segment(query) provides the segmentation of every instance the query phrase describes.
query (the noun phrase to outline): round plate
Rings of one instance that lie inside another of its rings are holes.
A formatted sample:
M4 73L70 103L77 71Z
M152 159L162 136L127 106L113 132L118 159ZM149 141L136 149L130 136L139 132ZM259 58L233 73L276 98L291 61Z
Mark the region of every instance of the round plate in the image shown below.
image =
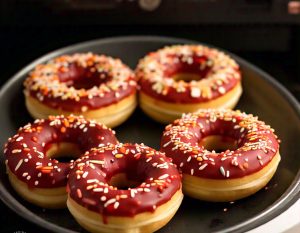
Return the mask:
M208 203L186 197L176 215L160 232L192 232L207 231L241 232L254 228L270 220L281 213L290 206L299 198L300 187L299 176L300 160L298 155L300 144L295 141L300 138L300 110L298 102L276 81L264 72L240 58L232 55L240 65L242 70L244 91L237 108L252 114L258 115L260 119L271 125L276 131L282 141L280 149L282 160L275 175L266 188L248 198L232 203ZM0 93L0 105L2 110L0 115L1 145L5 143L8 137L14 135L18 128L33 120L28 114L24 104L23 90L22 83L28 73L36 65L57 56L68 53L83 52L91 51L95 53L101 53L120 58L130 66L134 68L140 58L149 52L170 44L197 43L198 42L171 38L159 37L139 36L137 37L125 37L104 39L78 44L54 51L33 62L18 73L3 86ZM0 197L9 207L29 221L33 222L46 229L57 232L74 232L83 231L66 209L62 210L46 210L32 205L21 199L12 189L6 176L3 156L1 156L0 183ZM158 149L160 138L164 126L153 121L137 109L133 115L123 124L116 128L117 136L121 142L133 142L142 143Z

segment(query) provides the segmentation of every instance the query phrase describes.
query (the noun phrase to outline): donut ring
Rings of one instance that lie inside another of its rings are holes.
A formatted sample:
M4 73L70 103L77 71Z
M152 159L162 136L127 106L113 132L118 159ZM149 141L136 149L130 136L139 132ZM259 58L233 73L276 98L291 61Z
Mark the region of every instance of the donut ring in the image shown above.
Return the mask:
M168 125L163 134L161 142L161 151L165 152L167 156L171 157L183 174L183 187L184 193L192 197L209 201L231 201L243 198L256 192L267 184L275 172L280 161L279 144L273 129L252 115L248 115L239 111L225 110L202 110L197 113L184 115L181 119L176 120L172 125ZM207 148L217 148L224 150L219 153ZM232 146L232 150L225 150Z
M47 63L38 65L24 82L25 90L26 105L29 112L34 118L38 119L42 118L45 119L50 115L71 115L69 114L82 115L88 119L93 119L110 127L114 127L120 124L128 118L134 110L136 106L136 82L134 78L134 73L118 59L114 59L103 55L97 55L90 53L82 54L66 55L55 58Z
M67 162L59 162L56 158L68 154L76 157L93 147L99 146L103 146L110 143L117 143L114 132L103 125L98 124L94 121L88 121L81 117L69 116L70 117L56 116L51 116L46 120L36 120L33 124L29 124L19 129L18 133L8 140L8 142L5 146L4 153L6 160L6 167L10 182L13 187L23 198L32 203L45 208L58 208L65 207L67 196L66 191L67 177L70 170L73 166L73 161Z
M140 104L143 111L155 120L164 123L169 123L176 119L181 117L182 113L194 112L203 108L233 108L237 103L242 92L241 81L241 76L238 64L232 58L220 51L200 45L177 45L163 48L155 52L150 53L139 62L136 71L136 75L139 80L141 90L139 97Z
M68 196L67 205L71 213L80 225L91 232L153 232L164 226L173 216L179 207L183 197L181 189L181 177L178 171L169 158L165 157L162 153L143 145L134 144L119 144L117 145L111 145L98 149L92 149L83 156L77 160L75 165L70 174L68 184ZM117 188L120 186L126 186L134 180L134 187L128 188Z

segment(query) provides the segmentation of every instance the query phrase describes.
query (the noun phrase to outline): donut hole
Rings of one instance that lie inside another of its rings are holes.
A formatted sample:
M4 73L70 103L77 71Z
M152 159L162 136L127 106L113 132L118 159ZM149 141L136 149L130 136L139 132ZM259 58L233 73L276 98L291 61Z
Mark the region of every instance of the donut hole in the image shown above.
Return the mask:
M140 185L141 183L141 182L137 180L129 179L126 173L120 173L113 175L110 179L108 183L108 184L115 187L120 190L128 190L130 188L134 188Z
M210 135L205 137L199 141L199 145L210 151L214 151L218 153L225 152L223 151L230 150L234 150L238 149L238 144L236 139L232 137L222 135Z
M75 64L70 64L67 70L67 71L63 69L58 73L59 81L65 83L68 87L72 87L78 90L81 89L87 89L85 90L91 89L94 87L99 87L102 83L106 83L112 79L107 73L108 72L96 70L96 68L95 67L85 68L79 66Z
M182 81L186 82L197 81L201 80L201 79L200 75L195 74L191 73L178 73L174 75L173 74L172 79L174 79L176 81Z
M204 56L198 56L194 55L190 56L180 55L177 57L173 57L173 59L178 59L171 63L166 67L164 71L164 75L171 78L176 81L183 81L187 83L191 82L192 81L198 81L205 78L210 70L211 70L212 61L208 58Z
M60 162L70 162L71 159L78 158L82 153L81 151L75 143L63 142L59 143L54 143L47 145L48 149L47 147L46 156L49 158L55 159L59 161Z

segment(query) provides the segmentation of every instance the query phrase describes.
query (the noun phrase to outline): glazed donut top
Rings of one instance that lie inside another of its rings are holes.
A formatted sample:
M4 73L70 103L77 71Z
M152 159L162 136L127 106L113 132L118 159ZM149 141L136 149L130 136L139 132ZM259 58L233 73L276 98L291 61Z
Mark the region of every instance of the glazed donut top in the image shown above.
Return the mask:
M184 173L200 177L218 179L239 178L256 172L266 166L279 151L279 143L273 129L252 115L248 115L239 111L225 110L215 110L209 109L207 110L202 110L197 113L184 115L181 119L175 120L173 124L167 126L163 134L161 144L161 151L165 152L167 156L172 157L174 162ZM202 139L211 135L218 135L235 139L238 148L235 150L229 150L219 153L213 151L209 151L198 144Z
M12 173L20 180L28 184L29 187L44 188L61 187L66 185L67 175L70 169L73 165L72 159L70 163L58 161L47 157L47 151L53 143L68 142L73 143L77 145L79 150L83 152L93 147L102 146L111 143L116 143L118 142L114 135L116 133L105 126L95 122L86 120L81 117L76 117L72 115L68 117L58 116L51 116L46 120L36 120L33 124L29 124L19 129L17 134L10 138L6 144L4 150L4 154L6 159L6 163Z
M141 86L141 90L152 97L160 99L167 102L186 103L196 103L208 101L223 95L236 86L239 82L241 78L238 64L226 54L217 50L200 45L178 45L174 46L170 46L148 54L147 56L140 60L136 70L136 75L139 80ZM198 81L194 80L190 82L186 82L182 80L175 81L172 76L179 73L190 73L198 75L200 79Z
M68 183L67 190L72 199L86 208L95 212L103 214L103 216L133 216L139 213L148 211L153 212L158 207L171 199L176 192L181 189L181 177L175 165L171 163L171 159L167 157L162 153L142 144L118 144L96 149L94 148L77 160L74 168L72 169ZM111 177L121 173L125 173L128 180L134 180L138 182L139 186L126 189L119 189L109 184Z
M136 91L136 82L132 71L118 59L114 59L103 55L98 55L90 53L82 54L66 55L55 58L47 63L38 65L30 74L24 83L25 88L25 94L35 98L41 102L53 108L60 108L67 111L85 112L89 109L95 109L107 106L113 103L115 103L128 96Z

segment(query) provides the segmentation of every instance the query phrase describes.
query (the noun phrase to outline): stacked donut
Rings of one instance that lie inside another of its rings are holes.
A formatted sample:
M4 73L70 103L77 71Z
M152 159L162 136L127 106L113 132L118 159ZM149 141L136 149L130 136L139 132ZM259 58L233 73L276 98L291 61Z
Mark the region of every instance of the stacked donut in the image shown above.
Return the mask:
M167 224L178 210L183 198L182 189L185 194L197 199L217 202L232 201L246 197L256 192L266 185L274 174L280 161L279 142L272 128L254 116L238 111L231 110L237 103L242 92L240 68L232 58L220 51L200 45L179 45L166 47L150 54L141 59L134 72L118 59L90 53L66 55L55 58L47 63L38 65L24 82L26 105L29 112L36 120L20 128L16 134L5 145L4 152L8 176L13 188L27 201L45 208L67 208L81 226L92 232L153 232ZM137 90L141 109L149 116L159 122L172 124L167 125L161 139L160 152L142 144L119 143L114 131L107 127L117 127L131 115L137 104ZM72 158L63 160L67 156Z

